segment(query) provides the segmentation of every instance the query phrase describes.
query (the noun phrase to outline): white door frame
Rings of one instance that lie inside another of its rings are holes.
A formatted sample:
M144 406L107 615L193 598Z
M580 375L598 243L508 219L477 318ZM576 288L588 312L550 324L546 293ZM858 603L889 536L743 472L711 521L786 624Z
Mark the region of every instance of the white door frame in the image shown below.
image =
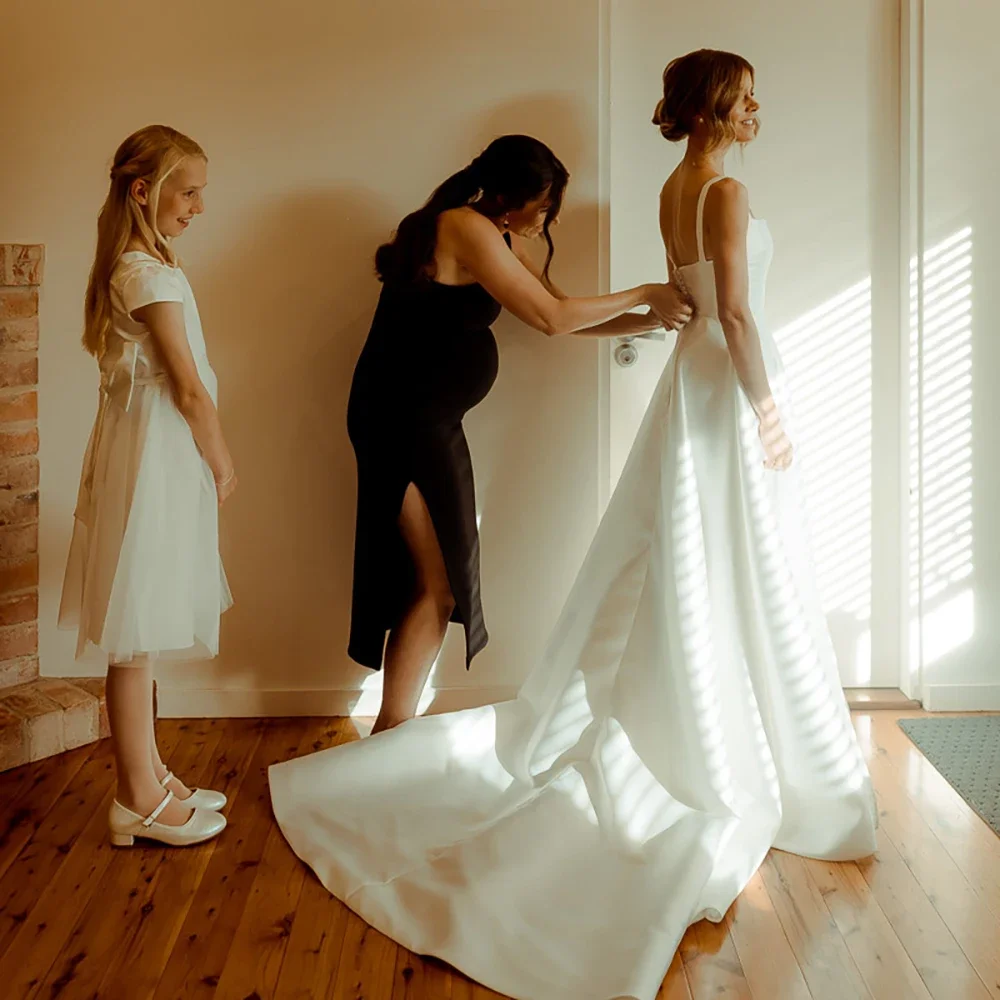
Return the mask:
M917 510L912 504L909 428L911 415L916 418L918 456L922 456L923 410L922 390L924 309L925 199L924 142L925 107L924 40L925 0L900 0L900 160L899 169L900 255L898 263L899 297L904 325L900 332L899 383L903 388L899 465L905 471L902 481L900 534L906 539L901 551L904 602L899 639L900 689L909 697L923 702L923 573L917 573L916 607L911 607L910 583L910 555L913 546L909 526L915 514L917 527L916 551L923 552L923 462L918 459L916 472ZM914 299L918 374L915 398L910 393L910 359L911 315ZM911 278L911 261L918 262Z

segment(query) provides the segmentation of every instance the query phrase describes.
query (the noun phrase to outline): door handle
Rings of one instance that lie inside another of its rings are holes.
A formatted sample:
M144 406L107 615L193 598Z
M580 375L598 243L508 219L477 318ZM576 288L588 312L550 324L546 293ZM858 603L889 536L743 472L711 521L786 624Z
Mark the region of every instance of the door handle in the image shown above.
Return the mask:
M618 342L613 353L614 358L619 367L627 368L635 365L639 357L638 346L633 342L637 340L656 341L665 341L666 337L665 331L663 329L643 334L625 336L617 338Z

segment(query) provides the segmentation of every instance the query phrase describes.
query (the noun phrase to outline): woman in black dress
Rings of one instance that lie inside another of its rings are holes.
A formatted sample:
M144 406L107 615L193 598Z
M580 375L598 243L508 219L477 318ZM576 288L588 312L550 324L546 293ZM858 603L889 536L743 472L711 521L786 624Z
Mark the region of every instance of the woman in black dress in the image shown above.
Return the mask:
M487 395L497 375L497 346L490 328L503 307L545 335L576 333L601 336L631 335L684 324L691 314L683 297L668 284L651 284L604 296L568 298L547 277L553 251L549 228L557 219L568 178L566 169L546 145L525 135L500 137L464 169L446 180L423 207L402 220L391 242L379 247L375 264L383 286L369 335L356 367L348 409L348 428L358 462L358 498L351 629L349 656L371 670L386 665L382 705L373 733L411 719L450 620L465 625L467 664L488 642L480 598L479 548L472 463L462 425L463 415ZM544 238L549 246L545 267L539 271L511 237ZM645 315L628 312L641 304L651 307Z

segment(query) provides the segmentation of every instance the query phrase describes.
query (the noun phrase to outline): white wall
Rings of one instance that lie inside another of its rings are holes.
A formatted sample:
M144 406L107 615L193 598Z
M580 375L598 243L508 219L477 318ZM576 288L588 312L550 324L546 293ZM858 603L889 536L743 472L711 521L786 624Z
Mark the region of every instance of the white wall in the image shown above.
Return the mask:
M1000 145L997 126L997 38L1000 33L1000 7L980 0L927 0L925 35L925 240L929 253L926 262L922 337L924 349L923 468L924 484L923 535L914 537L914 555L923 540L923 678L925 705L931 708L1000 709L1000 511L1000 395L995 387L1000 358L997 318L1000 314L1000 196L996 176ZM952 240L952 252L934 258L934 247ZM913 462L915 487L919 465Z
M45 674L101 673L100 662L73 663L71 635L55 631L55 618L81 460L97 401L95 364L77 348L83 293L110 156L125 134L152 121L166 121L198 138L211 158L207 211L180 246L202 310L210 352L222 384L222 415L238 465L241 489L223 512L224 552L237 604L223 621L223 655L215 663L162 668L161 705L166 712L343 712L368 673L346 659L355 497L354 463L343 421L350 378L377 296L370 257L398 220L498 133L523 130L551 143L573 174L553 274L572 292L594 292L598 273L598 0L508 0L506 4L288 1L277 11L267 0L248 0L237 7L184 0L156 10L118 0L83 5L38 0L5 11L0 89L6 95L0 177L0 240L46 243L49 260L42 302L41 387L41 658ZM498 325L502 374L491 398L467 420L481 494L485 603L493 643L465 674L461 632L454 629L436 683L475 689L460 697L476 700L515 686L537 656L594 530L597 507L597 347L589 342L549 342L507 318Z

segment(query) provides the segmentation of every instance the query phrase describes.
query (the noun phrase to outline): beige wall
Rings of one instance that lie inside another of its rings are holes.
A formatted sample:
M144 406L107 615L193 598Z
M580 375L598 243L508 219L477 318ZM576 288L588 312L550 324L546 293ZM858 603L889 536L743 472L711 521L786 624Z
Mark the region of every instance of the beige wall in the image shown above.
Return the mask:
M663 274L652 204L676 156L648 123L665 59L700 45L735 48L757 63L766 129L737 171L751 188L755 210L770 220L778 245L769 296L770 318L806 396L803 465L808 465L831 614L847 682L893 682L905 644L905 589L897 586L906 534L895 527L911 472L897 446L905 436L898 295L896 0L852 0L835 8L777 0L753 17L735 0L679 8L643 0L423 4L292 0L278 17L264 0L231 5L180 2L156 14L117 0L78 5L39 0L5 13L0 85L7 95L0 174L0 239L48 244L41 355L41 653L45 673L98 672L100 664L71 662L72 639L53 625L81 458L96 404L95 367L76 347L82 295L109 156L126 132L151 121L168 121L198 137L212 157L208 212L181 245L202 309L242 486L224 518L224 547L238 604L224 621L224 655L215 663L172 668L162 681L168 711L343 711L368 675L345 659L355 483L343 417L350 374L378 293L369 263L376 244L439 180L501 131L524 130L550 141L574 173L554 273L571 292L595 291L601 272L601 162L613 198L611 280L618 285ZM927 3L927 244L973 227L969 325L949 332L932 313L924 331L928 407L942 387L972 436L972 470L926 485L924 590L958 565L954 580L926 601L923 679L937 704L970 707L998 697L995 615L998 593L996 337L999 206L992 172L997 157L991 41L1000 29L995 8L975 0ZM492 396L467 421L479 479L487 611L494 642L466 676L459 632L451 637L437 679L444 706L509 692L535 660L593 531L606 462L613 473L632 432L630 406L644 399L593 343L545 341L506 317L498 326L503 370ZM925 412L926 474L937 443L962 449L962 427ZM959 369L934 367L934 359L967 348L975 363L966 389ZM830 352L818 370L810 366L817 343ZM666 350L644 345L646 364Z
M190 133L207 148L211 162L206 214L179 245L201 306L212 360L221 378L223 417L240 472L241 490L224 512L224 550L237 604L224 620L223 655L216 663L164 669L162 702L168 711L342 711L367 673L345 658L355 500L354 464L343 421L349 382L378 291L369 260L398 219L498 133L525 130L551 143L573 174L554 274L572 292L594 292L598 274L598 0L487 3L319 2L204 4L183 0L159 9L112 0L83 4L38 0L5 12L0 88L6 95L0 177L0 239L47 244L41 359L41 650L44 673L98 672L101 664L71 662L72 639L54 625L81 459L97 401L94 363L77 348L82 297L108 161L118 141L139 125L162 120ZM494 642L466 676L458 631L447 647L437 683L497 690L516 684L537 655L594 529L597 507L597 347L584 342L549 342L506 318L498 326L502 375L492 397L467 421L479 479L486 607Z

